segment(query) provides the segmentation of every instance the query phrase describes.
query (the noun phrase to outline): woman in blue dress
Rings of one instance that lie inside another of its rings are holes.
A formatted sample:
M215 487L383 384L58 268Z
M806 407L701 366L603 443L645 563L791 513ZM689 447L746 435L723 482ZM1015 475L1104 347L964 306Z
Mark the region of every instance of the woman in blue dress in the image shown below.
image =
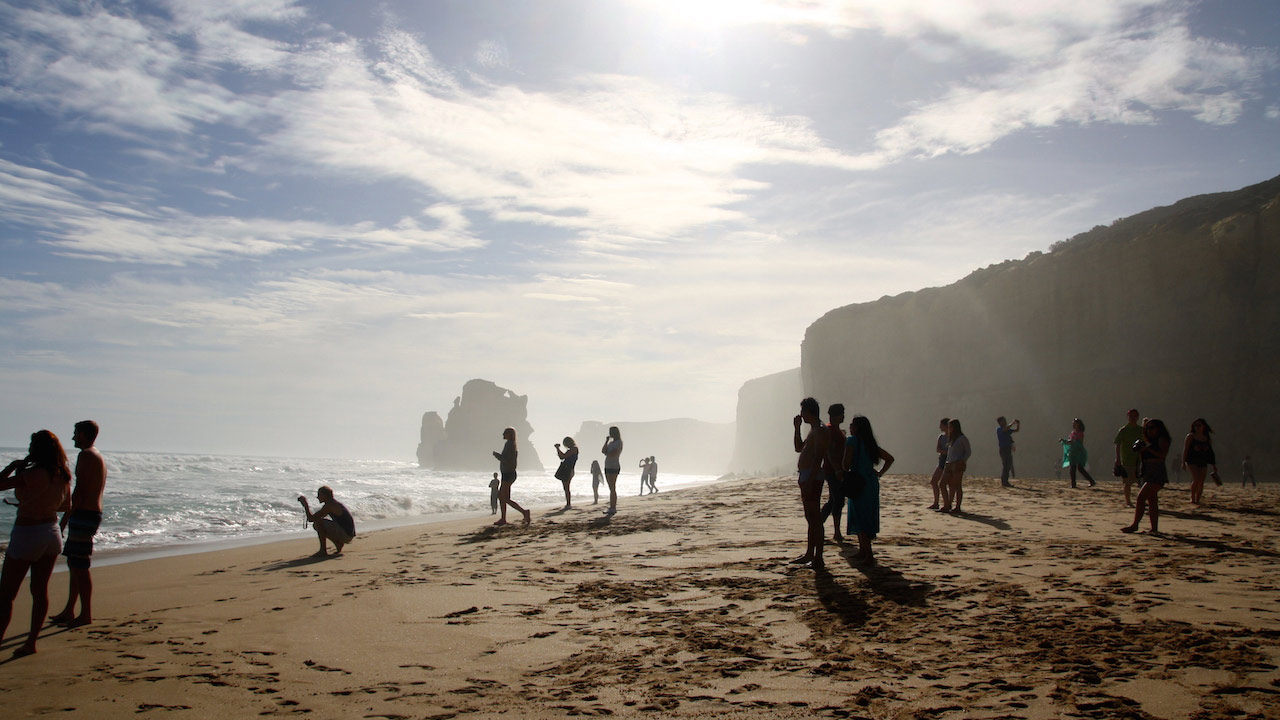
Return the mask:
M858 535L859 551L852 557L874 564L872 542L879 533L879 479L894 462L894 457L878 445L869 421L864 415L855 415L851 423L842 463L846 470L846 489L849 494L847 533ZM874 467L882 462L879 472Z

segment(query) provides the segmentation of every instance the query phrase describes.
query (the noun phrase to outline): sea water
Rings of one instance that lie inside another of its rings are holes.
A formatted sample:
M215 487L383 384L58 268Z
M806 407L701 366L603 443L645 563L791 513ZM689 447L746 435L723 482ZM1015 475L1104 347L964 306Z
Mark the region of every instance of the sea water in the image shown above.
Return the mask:
M316 489L327 484L354 515L358 529L489 512L491 472L445 472L419 468L415 463L396 461L252 457L104 451L108 472L102 527L95 539L95 550L137 550L162 552L200 544L282 538L303 529L304 516L297 498L304 495L317 510ZM563 505L562 484L548 471L521 470L513 489L513 499L524 506ZM659 471L659 491L714 482L715 476L674 474ZM574 505L592 502L591 473L578 471L571 486ZM638 470L621 475L617 484L620 496L636 495L639 490ZM16 509L5 503L0 506L0 540L7 542ZM25 456L25 449L0 447L0 466ZM601 482L601 493L607 501L607 487ZM12 491L2 494L12 501Z

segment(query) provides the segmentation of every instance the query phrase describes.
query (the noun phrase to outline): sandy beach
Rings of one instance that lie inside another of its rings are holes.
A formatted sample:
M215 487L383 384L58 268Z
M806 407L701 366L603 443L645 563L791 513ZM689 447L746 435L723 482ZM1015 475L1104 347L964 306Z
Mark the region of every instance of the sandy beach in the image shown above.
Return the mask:
M918 476L893 476L884 480L879 565L865 568L847 559L855 548L829 544L826 572L785 565L803 549L803 518L792 478L749 479L622 501L619 515L608 520L591 504L565 511L537 510L532 526L496 528L474 519L377 531L358 539L341 557L314 560L315 541L292 541L109 566L95 570L95 623L87 628L45 630L36 656L9 660L30 617L24 588L2 649L0 701L10 718L60 714L84 716L395 718L622 716L650 717L1029 718L1272 718L1280 716L1280 488L1209 487L1206 508L1190 507L1183 482L1164 491L1163 536L1118 533L1131 518L1115 481L1071 491L1064 481L1032 480L1005 491L992 479L967 480L966 516L930 513L927 480ZM65 598L66 574L57 574L50 589L55 609Z

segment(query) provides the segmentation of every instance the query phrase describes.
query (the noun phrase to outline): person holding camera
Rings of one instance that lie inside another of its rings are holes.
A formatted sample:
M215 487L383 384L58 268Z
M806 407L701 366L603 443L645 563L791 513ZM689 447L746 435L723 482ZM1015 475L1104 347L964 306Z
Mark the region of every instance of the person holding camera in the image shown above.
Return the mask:
M311 522L318 536L320 549L313 557L325 557L329 555L327 551L327 542L332 541L335 548L334 555L341 554L344 545L351 542L356 535L353 517L346 507L335 499L331 487L322 486L317 490L316 499L323 504L317 511L313 513L305 496L299 496L298 500L303 507L307 520Z

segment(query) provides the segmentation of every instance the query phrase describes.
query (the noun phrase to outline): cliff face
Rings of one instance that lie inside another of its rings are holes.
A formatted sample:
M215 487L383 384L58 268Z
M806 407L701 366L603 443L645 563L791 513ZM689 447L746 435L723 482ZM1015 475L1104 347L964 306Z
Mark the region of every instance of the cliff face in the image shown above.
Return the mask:
M733 472L786 473L794 471L797 459L792 440L792 419L799 411L799 402L805 396L800 367L748 381L739 389L736 416L736 430L733 453L728 469Z
M623 475L638 475L638 465L642 458L654 456L659 467L659 485L664 472L687 474L721 475L727 466L733 442L734 428L733 423L711 423L689 419L673 419L653 422L620 422L605 424L593 421L584 422L574 438L580 447L580 459L577 466L578 472L589 472L591 460L599 460L603 467L603 456L600 452L610 426L617 425L625 446L621 458Z
M1280 466L1280 451L1265 423L1280 400L1276 359L1280 346L1280 178L1235 192L1194 197L1097 228L1040 253L975 272L955 284L832 310L809 327L802 346L803 387L824 405L837 401L871 418L881 444L897 457L896 471L931 472L939 417L959 417L975 449L970 471L987 475L1000 471L994 435L996 416L1023 419L1014 462L1020 475L1051 477L1061 453L1056 439L1068 434L1073 416L1085 421L1093 471L1108 476L1114 453L1112 440L1129 407L1167 422L1177 453L1193 419L1204 416L1215 429L1215 447L1225 478L1238 478L1242 455L1251 454L1257 468Z
M420 440L416 453L420 468L429 468L434 467L436 445L445 438L445 429L444 422L436 411L430 411L423 414L420 430Z
M465 383L462 395L455 399L444 426L444 437L434 445L434 467L441 470L462 471L497 471L498 465L491 452L501 451L503 445L502 432L505 427L512 427L517 431L518 469L543 469L538 453L528 438L534 431L527 420L528 396L520 396L487 380L474 379Z

